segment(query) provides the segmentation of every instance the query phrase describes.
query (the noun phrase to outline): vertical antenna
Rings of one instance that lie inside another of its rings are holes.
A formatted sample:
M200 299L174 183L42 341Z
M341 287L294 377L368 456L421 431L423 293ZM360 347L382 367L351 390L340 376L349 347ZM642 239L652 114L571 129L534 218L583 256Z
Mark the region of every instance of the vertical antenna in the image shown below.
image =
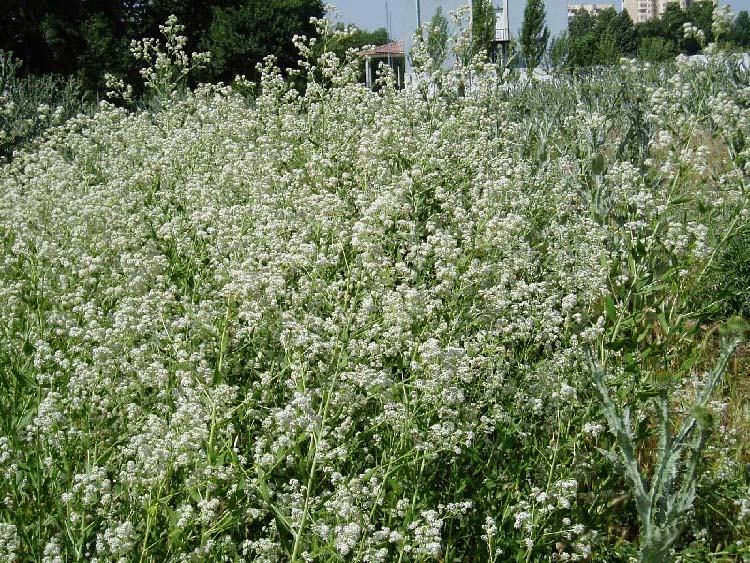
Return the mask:
M391 26L390 13L388 1L387 0L385 1L386 19L386 28L388 36L389 41L390 40L391 34Z
M391 17L389 8L388 1L386 0L385 4L386 4L387 28L387 32L388 36L387 39L390 44L392 34L391 33ZM391 66L391 59L390 50L388 50L387 57L387 61L389 66Z

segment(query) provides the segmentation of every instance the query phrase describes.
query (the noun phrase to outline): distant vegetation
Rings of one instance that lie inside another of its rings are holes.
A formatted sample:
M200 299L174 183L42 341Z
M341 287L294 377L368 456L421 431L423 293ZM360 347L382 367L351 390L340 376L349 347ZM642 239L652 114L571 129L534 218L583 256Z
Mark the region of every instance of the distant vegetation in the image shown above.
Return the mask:
M211 51L212 61L199 78L206 81L231 80L238 74L255 77L255 65L270 53L275 55L281 68L295 66L298 57L291 38L296 34L311 37L317 33L309 18L324 16L324 7L321 0L155 0L148 2L136 0L41 0L33 2L10 0L10 4L0 21L0 49L12 52L24 62L23 73L76 75L86 90L102 90L104 72L134 77L138 68L128 51L132 37L158 37L158 25L173 13L185 27L189 39L185 51Z
M553 65L571 68L617 64L622 57L633 58L654 62L670 60L680 53L692 55L702 52L704 46L714 43L726 50L744 50L750 47L750 17L747 11L743 11L735 18L725 9L715 7L711 1L696 2L684 11L677 4L669 4L665 13L661 17L644 23L634 24L627 11L618 12L614 9L606 9L595 15L580 9L569 23L569 31L550 44L550 58Z
M161 35L160 25L173 13L187 33L183 48L188 59L195 51L207 53L205 61L191 70L187 86L194 86L199 82L233 82L238 75L254 84L259 78L257 66L266 56L273 55L278 66L285 70L296 68L299 54L293 40L295 35L315 39L320 33L311 19L322 19L325 8L320 0L211 0L201 1L155 0L148 2L130 0L36 1L10 0L6 15L0 19L0 162L10 159L14 151L35 139L48 128L80 113L90 113L117 81L134 86L129 98L142 104L148 101L143 95L148 88L139 77L146 53L133 57L131 37L145 37L152 42ZM384 27L370 32L338 23L314 47L316 56L326 50L344 58L347 50L387 43L390 39ZM360 63L360 79L364 80L364 65ZM118 80L107 85L108 74Z

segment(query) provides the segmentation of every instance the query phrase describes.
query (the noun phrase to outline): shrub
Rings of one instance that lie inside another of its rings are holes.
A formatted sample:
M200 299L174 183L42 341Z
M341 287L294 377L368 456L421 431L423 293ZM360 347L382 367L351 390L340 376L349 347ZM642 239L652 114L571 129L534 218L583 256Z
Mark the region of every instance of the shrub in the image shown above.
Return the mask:
M79 80L72 77L52 75L18 77L16 73L21 64L11 53L0 51L0 137L0 160L6 160L12 157L14 152L42 135L49 127L60 124L71 117L89 110L89 105L85 100Z

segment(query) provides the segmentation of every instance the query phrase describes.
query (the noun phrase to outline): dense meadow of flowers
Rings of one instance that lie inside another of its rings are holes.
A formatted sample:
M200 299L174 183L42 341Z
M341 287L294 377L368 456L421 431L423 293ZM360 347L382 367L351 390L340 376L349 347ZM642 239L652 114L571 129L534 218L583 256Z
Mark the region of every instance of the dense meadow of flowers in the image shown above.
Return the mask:
M478 61L423 75L419 86L398 91L386 72L377 92L357 83L357 62L325 54L316 59L308 42L299 38L305 81L291 82L268 60L256 95L249 99L242 88L211 84L164 97L158 109L133 111L104 102L95 114L71 119L0 167L0 560L53 562L198 561L442 561L635 561L641 527L633 491L614 463L617 446L592 379L592 363L605 374L600 382L633 426L638 466L648 484L660 450L655 397L667 398L666 430L688 416L719 355L720 289L712 273L721 250L747 224L750 159L750 75L724 54L653 68L628 64L586 77L560 77L532 84L498 79L497 69ZM699 471L682 476L695 486L669 554L682 561L747 561L750 557L750 482L741 348L699 420L715 432L690 451L701 458ZM668 468L677 489L683 465ZM414 64L431 69L418 48Z

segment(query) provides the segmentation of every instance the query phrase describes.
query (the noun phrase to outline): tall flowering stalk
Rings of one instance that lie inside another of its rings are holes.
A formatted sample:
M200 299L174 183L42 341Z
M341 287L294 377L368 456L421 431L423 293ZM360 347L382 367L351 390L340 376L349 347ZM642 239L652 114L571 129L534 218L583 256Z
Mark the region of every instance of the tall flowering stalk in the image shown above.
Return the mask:
M185 84L189 75L210 62L210 52L194 52L190 54L185 51L187 37L183 35L185 27L178 23L176 16L170 15L164 24L158 26L164 38L163 42L157 39L147 38L131 41L130 50L134 58L145 65L139 72L143 80L145 89L157 104L161 104L185 88ZM133 92L132 86L125 84L123 80L107 73L105 80L111 97L121 97L126 100L131 100Z

